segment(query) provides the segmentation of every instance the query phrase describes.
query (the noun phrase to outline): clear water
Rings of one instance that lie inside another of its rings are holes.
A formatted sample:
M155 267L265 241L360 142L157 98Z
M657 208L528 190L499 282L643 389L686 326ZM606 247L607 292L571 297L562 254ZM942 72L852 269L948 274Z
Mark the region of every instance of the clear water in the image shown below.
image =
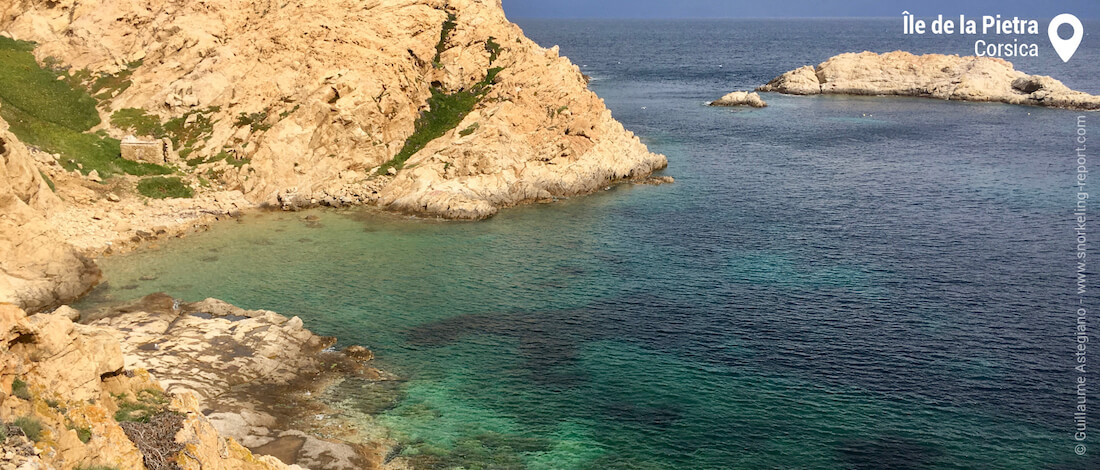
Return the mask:
M191 300L210 297L302 317L312 330L374 349L382 366L408 379L390 386L347 382L329 398L350 415L403 442L402 453L423 468L624 469L916 468L1100 468L1097 458L1073 456L1073 314L1072 134L1077 112L917 99L765 96L772 106L763 110L712 109L701 105L729 91L756 86L786 70L850 50L966 53L965 40L902 39L892 21L522 22L527 34L546 45L556 44L595 78L593 85L618 118L669 159L676 185L622 187L557 204L512 209L485 223L450 223L409 219L363 211L285 214L258 214L152 250L101 261L111 283L85 301L85 306L162 291ZM1041 60L1021 61L1020 69L1057 76L1073 87L1097 93L1097 50L1090 35L1073 61L1061 65L1047 45Z

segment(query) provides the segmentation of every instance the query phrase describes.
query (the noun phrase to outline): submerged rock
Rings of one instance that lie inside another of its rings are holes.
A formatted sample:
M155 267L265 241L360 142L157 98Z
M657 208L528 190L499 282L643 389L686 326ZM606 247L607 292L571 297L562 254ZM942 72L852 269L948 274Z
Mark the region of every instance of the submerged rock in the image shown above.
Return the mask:
M997 102L1081 110L1100 110L1100 97L1070 89L1059 81L1048 76L1031 75L1015 70L1011 63L999 58L933 54L917 55L901 51L882 54L868 52L839 54L814 67L805 66L786 73L759 87L757 91L803 95L828 94L913 96L962 101Z
M711 106L734 107L739 106L748 106L756 108L764 108L768 104L762 99L758 93L754 92L737 91L728 94L717 100L708 104Z

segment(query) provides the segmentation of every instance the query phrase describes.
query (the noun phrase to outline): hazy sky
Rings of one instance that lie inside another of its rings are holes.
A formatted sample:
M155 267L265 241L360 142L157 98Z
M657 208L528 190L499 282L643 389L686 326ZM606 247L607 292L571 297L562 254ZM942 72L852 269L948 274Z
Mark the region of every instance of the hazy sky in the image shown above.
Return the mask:
M712 17L727 18L750 17L849 17L858 16L889 17L900 16L902 11L908 10L920 17L933 17L938 14L951 15L959 14L1016 16L1031 18L1050 18L1061 13L1071 13L1083 19L1100 19L1100 0L923 0L901 1L865 0L843 1L829 0L563 0L502 0L509 18L705 18Z

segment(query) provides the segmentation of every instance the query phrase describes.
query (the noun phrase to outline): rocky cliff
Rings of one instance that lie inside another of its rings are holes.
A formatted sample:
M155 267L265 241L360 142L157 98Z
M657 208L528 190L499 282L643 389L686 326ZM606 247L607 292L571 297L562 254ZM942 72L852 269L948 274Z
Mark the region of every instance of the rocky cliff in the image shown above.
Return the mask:
M641 177L666 166L665 157L651 153L613 118L600 99L588 90L580 70L552 49L540 48L505 18L499 0L228 0L219 2L102 0L4 0L0 2L0 30L16 39L36 42L34 53L41 63L64 64L72 72L114 78L126 84L98 94L104 130L117 136L134 130L158 133L157 123L176 122L174 137L194 173L214 175L226 189L240 189L252 202L286 206L317 204L376 204L390 209L454 218L485 218L503 207L534 200L585 193L619 180Z
M89 260L69 246L47 219L49 215L60 210L63 203L53 192L24 145L9 132L7 123L0 118L0 303L11 303L30 309L40 309L83 294L98 282L100 275L98 268Z
M1100 110L1100 97L1072 90L1059 81L1047 76L1031 75L1015 70L1011 63L999 58L931 54L917 55L901 51L882 54L868 52L839 54L815 66L805 66L783 74L756 90L800 95L829 94L917 96L949 100L995 102L1085 110Z

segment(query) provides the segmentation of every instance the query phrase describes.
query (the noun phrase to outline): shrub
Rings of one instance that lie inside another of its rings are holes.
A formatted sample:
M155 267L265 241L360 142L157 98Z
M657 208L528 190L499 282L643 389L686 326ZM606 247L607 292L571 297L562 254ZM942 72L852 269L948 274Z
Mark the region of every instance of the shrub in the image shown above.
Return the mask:
M150 177L142 180L138 183L137 188L138 192L147 197L155 199L176 198L189 198L193 197L193 190L178 177Z
M501 51L501 47L500 44L496 43L494 37L489 37L485 45L486 51L490 53L490 65L496 61Z
M25 400L30 400L32 396L27 383L20 379L17 378L13 380L12 387L12 394L18 398Z
M23 434L32 441L36 442L41 438L42 425L40 421L32 417L24 416L15 420L14 425L22 430Z
M152 416L144 422L124 422L119 424L128 437L143 455L145 467L150 470L158 470L179 469L175 456L184 450L184 445L175 441L176 434L182 429L183 415L174 412L166 411Z
M166 410L168 404L168 400L163 393L157 390L147 389L137 393L135 399L131 400L127 399L125 395L116 396L118 410L114 416L115 420L119 422L133 422L148 423L152 417Z
M448 18L442 25L440 39L436 46L436 53L433 59L433 66L436 68L442 68L441 59L441 54L445 51L448 40L451 33L457 26L456 19L458 18L452 13L448 13Z
M92 433L90 429L86 427L79 427L75 429L79 440L83 443L88 443L92 437Z
M478 123L474 123L465 129L459 132L460 136L464 137L468 136L472 134L480 127Z
M271 128L271 125L266 123L269 116L269 114L267 110L256 113L241 113L235 123L236 127L243 127L248 126L253 131L265 131Z

